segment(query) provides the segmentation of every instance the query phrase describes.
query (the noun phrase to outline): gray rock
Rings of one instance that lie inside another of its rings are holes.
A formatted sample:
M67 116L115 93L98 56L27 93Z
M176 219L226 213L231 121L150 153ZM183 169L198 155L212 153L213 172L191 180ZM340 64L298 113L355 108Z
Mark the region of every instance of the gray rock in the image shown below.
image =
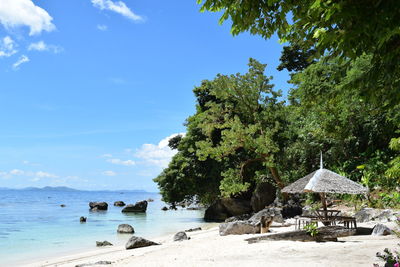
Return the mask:
M61 205L59 206L63 208L67 206L65 204L61 204Z
M221 223L219 226L219 233L221 236L232 235L253 234L260 233L260 224L256 225L248 221L234 221L236 222Z
M209 207L205 211L204 219L207 221L214 221L221 222L225 220L230 217L244 214L252 212L251 204L250 206L250 201L241 199L225 198L216 201Z
M146 212L147 207L148 203L145 199L144 201L140 201L135 203L134 205L132 204L127 205L127 206L122 209L122 212Z
M96 246L98 247L109 246L113 246L113 244L107 241L96 241Z
M108 204L105 202L90 202L89 205L91 211L106 210L108 209Z
M131 225L127 224L120 224L118 227L117 232L120 233L126 233L131 234L135 232L133 227Z
M185 232L179 232L175 234L173 238L173 241L181 241L190 239Z
M258 212L249 218L249 221L254 224L259 224L262 216L267 217L273 217L273 221L277 222L278 223L284 223L284 220L281 213L281 209L279 208L266 208Z
M221 200L223 205L224 205L228 212L232 216L243 215L241 214L251 213L252 211L251 204L250 206L250 201L241 199L227 198L225 198Z
M114 206L122 207L126 205L123 201L116 201L115 203L114 201Z
M83 223L87 221L87 217L81 216L80 218L80 222Z
M154 202L154 199L150 198L146 201L149 202Z
M296 216L300 215L304 212L300 203L292 203L290 204L283 205L281 212L282 217L285 218L292 218Z
M380 224L378 224L373 228L371 236L372 235L377 236L383 236L392 234L392 230L388 227L386 225Z
M160 210L167 211L169 209L165 206Z
M92 263L88 263L75 265L75 267L84 267L89 266L104 265L110 265L113 263L110 261L97 261L99 262Z
M276 187L271 184L267 182L263 182L259 184L258 184L252 195L251 200L251 205L253 212L257 212L263 209L274 202L276 195Z
M143 238L141 237L132 236L128 241L125 246L126 249L133 249L137 248L150 246L155 245L161 245L157 243Z
M379 214L379 211L375 209L371 208L363 208L355 214L356 221L359 222L366 222L370 221Z
M205 221L214 221L221 222L228 218L232 216L227 210L225 206L222 204L221 200L218 200L211 205L211 206L206 209L204 217Z
M187 232L199 231L203 229L200 227L196 227L198 228L193 228L186 230L184 231Z
M225 222L243 221L250 219L250 216L251 218L252 214L242 214L244 215L233 216L226 219Z
M387 209L383 210L370 208L363 208L363 209L356 213L355 216L357 222L365 222L372 221L387 222L396 221L398 215L400 217L400 213L392 210L391 209Z

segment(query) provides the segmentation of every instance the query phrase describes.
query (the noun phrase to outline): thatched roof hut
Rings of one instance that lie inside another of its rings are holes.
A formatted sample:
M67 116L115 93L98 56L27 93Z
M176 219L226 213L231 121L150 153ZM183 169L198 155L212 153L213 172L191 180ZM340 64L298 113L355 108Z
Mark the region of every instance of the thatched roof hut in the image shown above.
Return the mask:
M291 184L282 189L282 192L294 194L295 193L313 192L322 193L331 193L354 194L362 194L367 193L368 189L361 185L349 179L329 170L322 168L318 170L313 172Z

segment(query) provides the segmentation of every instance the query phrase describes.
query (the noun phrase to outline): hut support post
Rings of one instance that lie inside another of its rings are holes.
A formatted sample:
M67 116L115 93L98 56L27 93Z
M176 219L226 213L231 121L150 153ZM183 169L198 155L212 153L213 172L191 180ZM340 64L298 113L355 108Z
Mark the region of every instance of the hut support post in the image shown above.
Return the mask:
M322 205L324 212L325 219L327 219L327 209L326 194L324 193L320 193L320 194Z

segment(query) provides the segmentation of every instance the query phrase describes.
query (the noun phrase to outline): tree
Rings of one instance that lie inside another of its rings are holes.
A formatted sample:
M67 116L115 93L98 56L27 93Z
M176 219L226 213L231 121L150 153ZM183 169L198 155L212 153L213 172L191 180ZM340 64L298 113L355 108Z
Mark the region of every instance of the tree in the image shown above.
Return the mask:
M338 57L342 60L348 62L347 59L355 59L366 54L372 55L370 69L356 80L359 89L363 89L363 93L371 99L377 100L381 104L390 106L396 104L400 101L400 14L400 2L396 0L376 1L352 1L348 0L338 1L307 0L301 1L278 0L198 0L197 2L202 5L201 11L222 12L220 24L229 19L232 23L231 32L235 35L247 31L253 34L257 34L269 39L275 32L283 42L288 42L292 45L299 45L303 50L315 49L314 57L327 56L334 58Z
M242 198L248 198L251 193L259 182L269 178L282 188L284 184L279 173L280 150L286 140L285 133L286 118L284 102L277 100L281 93L274 91L270 82L271 78L264 75L266 65L261 64L255 60L250 59L249 70L246 74L226 75L218 75L213 81L203 81L201 85L193 90L197 99L196 113L186 120L187 134L178 140L170 140L170 146L177 147L178 151L169 165L155 180L159 185L164 200L171 203L192 198L196 196L203 202L208 203L220 196L230 196Z

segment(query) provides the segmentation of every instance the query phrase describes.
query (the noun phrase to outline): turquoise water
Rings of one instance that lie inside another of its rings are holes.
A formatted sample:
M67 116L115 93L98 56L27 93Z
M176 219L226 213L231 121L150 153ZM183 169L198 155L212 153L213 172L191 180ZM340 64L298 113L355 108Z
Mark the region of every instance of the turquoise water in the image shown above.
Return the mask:
M149 238L172 233L177 231L200 226L204 223L202 219L204 211L197 211L182 209L174 211L162 211L161 208L166 205L161 200L160 195L156 193L116 192L101 192L83 191L69 192L65 191L1 190L0 195L0 266L8 266L12 263L29 262L89 249L96 249L95 242L107 240L116 245L123 245L130 236L116 233L117 225L124 223L131 224L135 230L135 235ZM115 201L121 200L127 203L132 203L153 198L155 202L149 202L147 212L143 214L121 214L121 208L112 206ZM98 212L91 212L88 205L89 201L106 201L109 205L108 211ZM79 223L80 215L88 218L86 223ZM59 206L65 204L64 208Z

